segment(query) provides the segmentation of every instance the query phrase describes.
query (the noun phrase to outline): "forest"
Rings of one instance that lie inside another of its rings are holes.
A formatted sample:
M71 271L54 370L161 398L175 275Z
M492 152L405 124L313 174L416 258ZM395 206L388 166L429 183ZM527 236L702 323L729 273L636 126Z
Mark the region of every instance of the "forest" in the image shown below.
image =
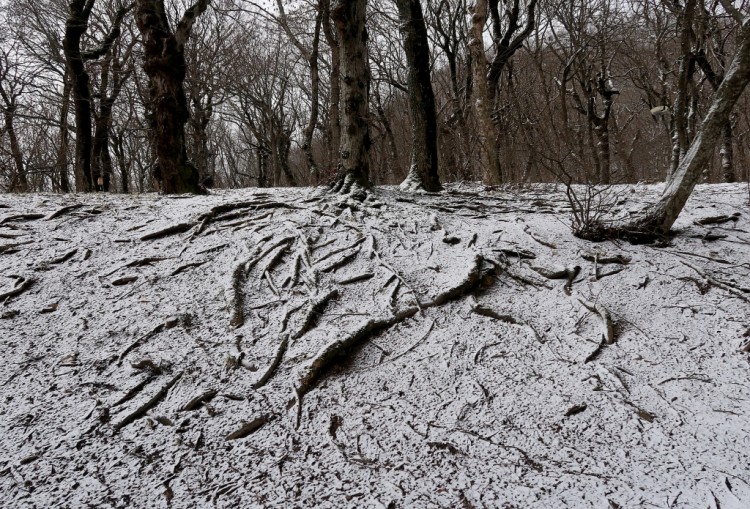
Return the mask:
M499 1L431 0L427 2L370 0L366 11L367 92L362 114L366 116L368 179L374 184L400 184L416 162L430 168L440 182L481 181L488 185L537 182L624 183L664 181L671 175L696 134L743 38L741 14L749 10L746 1L578 0ZM163 81L176 95L164 111L176 112L171 122L179 126L180 166L190 165L194 174L186 189L328 185L337 176L342 120L342 40L331 14L331 0L281 1L216 0L196 3L44 0L14 0L1 6L0 105L4 114L0 135L0 188L6 192L171 191L160 178L153 118L160 115L152 86ZM705 182L747 181L750 164L750 109L745 95L730 113L700 177ZM157 63L143 37L174 36L176 55ZM421 143L436 145L415 150L413 128L427 133ZM158 19L143 21L160 3Z
M0 0L0 506L23 509L97 507L236 508L632 508L744 509L750 506L750 174L750 0Z

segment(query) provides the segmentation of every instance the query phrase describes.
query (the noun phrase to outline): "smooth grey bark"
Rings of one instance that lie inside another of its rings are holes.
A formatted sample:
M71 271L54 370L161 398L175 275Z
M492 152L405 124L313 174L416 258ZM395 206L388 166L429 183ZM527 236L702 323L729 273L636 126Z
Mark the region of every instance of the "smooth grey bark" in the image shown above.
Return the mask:
M368 36L365 24L366 14L366 0L338 0L332 4L331 15L336 28L340 51L341 65L341 137L336 184L332 187L334 191L352 195L364 199L363 192L370 187L368 154L371 143L369 133L369 95L370 73L368 64L367 45Z
M437 124L434 93L432 88L430 68L430 53L426 26L419 0L396 0L408 67L409 106L412 125L412 150L410 170L401 186L402 190L421 190L434 192L442 189L439 178L438 167Z

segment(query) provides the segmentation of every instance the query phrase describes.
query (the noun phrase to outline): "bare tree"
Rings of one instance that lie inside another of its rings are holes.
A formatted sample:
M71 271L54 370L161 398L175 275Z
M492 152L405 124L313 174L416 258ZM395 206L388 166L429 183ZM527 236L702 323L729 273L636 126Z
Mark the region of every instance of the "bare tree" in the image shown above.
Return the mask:
M637 240L648 239L668 233L679 215L713 154L713 150L720 139L723 127L729 120L729 116L750 80L750 15L740 13L728 0L722 0L722 4L728 13L732 15L739 27L738 44L735 54L720 85L715 92L710 108L703 121L701 127L669 181L659 201L647 209L637 219L605 229L601 225L581 235L588 238L600 238L604 236L621 235Z
M17 49L14 45L6 49L0 48L0 105L3 115L3 128L0 132L0 140L3 134L7 135L9 142L11 162L8 166L8 182L6 189L11 192L24 192L29 188L23 156L15 127L15 122L19 105L18 100L23 94L28 84L28 80L23 71L22 66L18 60ZM4 166L0 160L0 171Z
M136 0L136 23L142 35L144 50L144 70L149 78L149 112L158 168L158 177L163 193L203 193L198 170L188 159L185 136L185 125L189 117L189 111L183 85L186 75L185 47L196 19L207 9L210 0L199 0L185 11L175 29L170 26L163 0Z
M117 12L111 30L98 47L90 50L82 50L81 45L82 38L88 29L90 17L95 4L95 0L72 0L69 4L69 15L67 20L63 45L69 71L72 78L72 90L76 121L76 180L77 188L82 191L89 191L93 189L93 184L91 170L91 158L93 150L91 94L89 73L86 69L85 62L100 58L108 52L120 33L120 28L123 17L132 9L133 4L120 7Z
M331 9L331 16L335 24L339 43L341 60L341 100L343 112L341 126L341 141L336 183L333 190L345 194L351 194L358 198L364 198L364 191L370 187L368 153L370 146L368 119L368 103L370 74L367 55L367 32L365 24L366 14L366 0L336 0Z
M408 68L409 102L412 126L412 149L411 164L407 178L401 185L402 190L414 190L439 191L442 187L440 183L438 172L437 126L434 95L431 81L429 44L424 18L419 0L396 0Z

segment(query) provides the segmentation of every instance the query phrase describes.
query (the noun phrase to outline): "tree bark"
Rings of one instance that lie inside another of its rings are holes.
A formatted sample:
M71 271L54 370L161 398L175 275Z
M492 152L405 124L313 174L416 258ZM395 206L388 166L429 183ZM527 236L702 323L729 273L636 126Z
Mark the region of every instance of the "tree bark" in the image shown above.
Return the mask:
M66 23L65 34L63 41L63 47L71 80L76 124L75 171L76 191L88 192L92 190L91 167L92 140L91 97L89 82L89 76L86 70L80 45L82 37L88 27L89 16L96 0L72 0L69 4L69 16Z
M328 114L329 126L329 139L330 143L329 152L329 161L338 161L340 149L341 135L340 102L341 94L341 59L338 41L331 26L330 0L321 0L321 9L323 16L322 30L331 51L330 74L330 101Z
M200 194L206 191L201 187L198 169L188 160L186 146L185 125L190 117L183 84L186 76L186 66L184 50L196 18L206 10L210 0L199 0L186 10L175 31L170 28L163 0L136 0L136 23L143 39L144 53L144 71L149 78L149 121L153 136L158 170L157 179L161 181L161 190L166 193L187 193Z
M483 37L484 27L488 18L488 7L487 0L477 0L474 6L472 16L472 35L469 44L469 48L473 64L472 70L474 103L479 129L478 137L479 141L480 160L482 165L483 180L486 185L495 185L501 183L502 178L497 157L497 148L495 127L491 117L491 100L487 77L488 64L484 46Z
M399 14L400 27L404 40L404 46L408 67L409 104L412 124L412 150L410 171L401 186L402 190L422 190L434 192L442 189L438 173L437 123L435 107L435 98L431 83L429 42L423 14L419 0L396 0Z
M341 137L337 177L334 191L352 195L358 198L364 198L364 191L370 188L368 152L371 144L369 134L369 91L370 73L368 64L367 45L368 36L365 24L366 12L366 0L336 0L331 9L331 16L336 27L341 59L341 97L343 113L341 120Z
M717 143L735 105L750 81L750 16L746 16L742 23L738 39L739 46L722 82L716 91L709 110L700 129L667 185L659 201L648 209L635 221L617 225L604 235L586 235L591 238L616 235L621 235L637 240L648 240L656 236L667 234L679 215L712 156Z

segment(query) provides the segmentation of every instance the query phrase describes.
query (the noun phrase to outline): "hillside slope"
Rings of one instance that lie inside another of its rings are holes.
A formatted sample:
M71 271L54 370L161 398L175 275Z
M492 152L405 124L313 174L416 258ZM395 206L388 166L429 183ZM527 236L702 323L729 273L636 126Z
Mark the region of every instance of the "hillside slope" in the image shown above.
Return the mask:
M668 245L591 244L571 236L564 193L548 186L492 191L458 185L439 195L408 195L382 188L365 205L343 202L309 189L241 190L201 197L70 195L0 196L0 507L723 507L750 507L750 356L741 348L750 341L750 214L744 185L699 186L675 228L680 232ZM631 213L661 190L658 186L629 186L616 189L621 214Z

